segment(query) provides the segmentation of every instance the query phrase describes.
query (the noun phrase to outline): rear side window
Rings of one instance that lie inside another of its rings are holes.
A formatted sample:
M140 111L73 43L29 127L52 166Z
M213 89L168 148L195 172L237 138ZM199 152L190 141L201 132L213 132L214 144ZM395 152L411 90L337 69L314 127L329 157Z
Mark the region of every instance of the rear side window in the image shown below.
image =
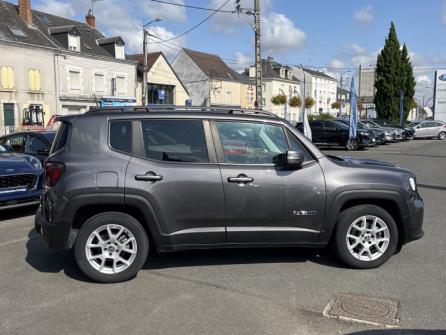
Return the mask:
M54 141L51 149L51 153L53 153L63 148L66 144L67 143L70 126L67 122L63 122L60 126Z
M208 153L202 120L145 120L141 121L145 154L147 158L161 161L180 162L188 162L205 163L209 162Z
M311 123L310 124L310 128L313 130L322 130L322 123L320 122L313 122Z
M115 150L127 153L132 153L132 121L111 121L110 124L110 130L109 134L110 138L110 144L111 148L115 149Z

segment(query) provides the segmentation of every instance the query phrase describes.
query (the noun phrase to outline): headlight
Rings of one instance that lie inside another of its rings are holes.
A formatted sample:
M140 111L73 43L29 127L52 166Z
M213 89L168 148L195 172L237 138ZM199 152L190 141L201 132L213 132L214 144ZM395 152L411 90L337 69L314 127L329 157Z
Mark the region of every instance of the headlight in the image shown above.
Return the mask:
M412 191L416 191L416 182L414 178L410 177L409 180L410 186L412 190Z
M30 157L29 161L34 168L38 170L42 169L42 165L40 161L40 160L35 157Z

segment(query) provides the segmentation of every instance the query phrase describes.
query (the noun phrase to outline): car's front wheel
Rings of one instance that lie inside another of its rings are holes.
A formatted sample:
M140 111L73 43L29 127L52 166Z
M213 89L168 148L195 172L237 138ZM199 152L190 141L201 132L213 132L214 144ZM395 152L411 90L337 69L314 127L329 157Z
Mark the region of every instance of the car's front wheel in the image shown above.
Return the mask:
M109 212L94 216L84 223L77 237L74 248L75 254L75 258L80 269L86 276L95 281L107 283L121 282L129 279L135 276L147 259L149 246L147 236L141 224L134 218L124 213Z
M351 151L355 151L359 150L360 146L360 144L358 140L359 139L354 139L350 141L348 141L347 145L347 149Z
M335 237L335 245L337 253L342 261L350 267L361 269L375 268L386 262L395 252L398 241L398 230L395 221L389 213L380 207L373 205L359 205L345 210L340 213L337 223Z

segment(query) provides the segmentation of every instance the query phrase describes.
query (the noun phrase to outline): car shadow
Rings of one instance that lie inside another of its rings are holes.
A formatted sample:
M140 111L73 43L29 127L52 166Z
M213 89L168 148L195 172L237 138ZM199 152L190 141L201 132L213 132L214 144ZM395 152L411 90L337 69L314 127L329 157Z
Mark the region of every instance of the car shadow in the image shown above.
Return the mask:
M2 210L1 213L0 222L3 221L15 219L27 216L35 215L36 212L38 208L38 205L32 205L34 206L29 206L12 209Z
M149 257L142 269L144 270L189 267L230 265L244 264L312 262L325 266L339 268L348 268L339 261L330 248L321 249L278 247L271 248L250 248L228 249L206 250L192 250L158 254L154 252ZM75 261L72 250L53 251L48 248L33 228L28 234L26 262L39 272L48 273L58 273L63 271L65 275L73 279L85 282L92 282L79 269Z
M39 272L46 273L58 273L63 271L65 275L76 280L87 282L93 282L84 276L76 264L72 250L61 250L55 251L49 249L40 236L36 232L33 228L28 235L28 240L26 244L27 251L26 262Z
M377 335L381 334L388 335L446 335L446 330L432 330L412 329L381 329L377 330L369 330L350 333L346 333L345 335Z

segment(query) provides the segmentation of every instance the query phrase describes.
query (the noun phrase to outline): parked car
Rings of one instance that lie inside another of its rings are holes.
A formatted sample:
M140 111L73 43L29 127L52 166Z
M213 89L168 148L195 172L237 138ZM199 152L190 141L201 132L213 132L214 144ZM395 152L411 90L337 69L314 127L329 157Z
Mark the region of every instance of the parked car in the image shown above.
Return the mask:
M14 153L6 146L0 145L0 211L7 209L39 204L39 201L42 188L42 179L43 171L41 161L35 157L27 155Z
M401 141L403 138L403 131L399 129L391 127L384 127L371 120L367 119L362 119L364 120L361 120L364 124L368 126L372 129L379 129L384 131L386 136L386 141L389 142Z
M52 249L74 249L74 255L80 269L91 279L101 282L118 282L133 278L146 261L150 250L162 252L179 250L260 246L292 246L323 247L333 244L341 260L352 268L374 268L386 262L396 250L406 243L422 237L423 202L417 190L416 177L412 172L388 163L364 159L342 158L325 155L299 131L286 121L269 112L210 108L168 110L137 107L94 109L81 115L58 117L62 123L45 164L45 185L40 208L36 214L35 229Z
M446 140L446 122L440 121L432 120L434 121L424 121L414 126L414 132L415 130L414 138L437 138L441 140Z
M328 120L326 121L311 121L309 122L312 133L312 142L319 146L344 147L353 150L358 150L368 146L371 142L371 133L367 130L357 129L357 138L349 144L349 126L340 120ZM303 126L301 122L296 124L297 129L303 132Z
M55 131L28 131L24 132L20 132L6 135L0 137L0 145L6 145L12 148L12 151L16 153L21 153L39 158L43 162L48 155L50 151L51 146L55 137L56 133Z
M358 129L365 130L369 131L371 134L371 140L369 145L385 144L386 142L386 136L385 131L378 129L377 128L373 129L369 126L361 121L358 121ZM342 119L344 120L338 120L346 125L349 126L349 120L348 120Z
M374 122L383 127L388 127L397 129L401 132L403 141L404 140L408 140L413 139L414 134L415 130L411 127L402 127L398 124L389 120L383 119L372 119Z

